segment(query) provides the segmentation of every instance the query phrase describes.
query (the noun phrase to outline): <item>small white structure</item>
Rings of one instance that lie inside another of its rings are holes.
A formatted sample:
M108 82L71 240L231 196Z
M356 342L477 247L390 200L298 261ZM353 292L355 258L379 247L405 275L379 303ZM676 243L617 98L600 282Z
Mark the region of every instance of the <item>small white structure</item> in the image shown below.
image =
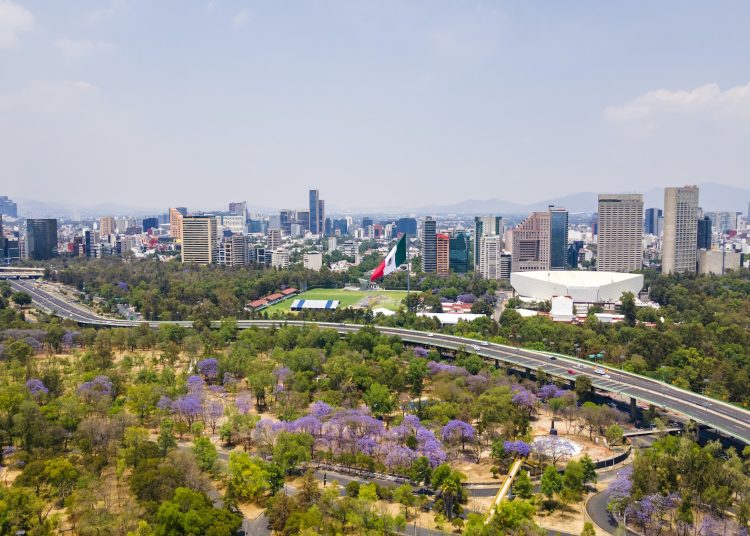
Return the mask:
M643 287L644 281L644 275L614 272L584 271L529 271L511 273L510 282L514 289L520 296L529 298L539 301L547 301L556 296L568 296L576 303L587 303L618 302L623 292L632 292L636 297Z
M315 300L295 299L289 309L293 311L298 311L306 309L315 310L334 310L338 308L340 302L337 300Z
M554 296L551 301L551 308L550 315L553 321L558 322L572 322L575 317L574 312L574 303L572 298L568 296Z
M303 255L303 264L304 268L316 271L320 271L322 267L323 261L323 254L320 252L310 252Z

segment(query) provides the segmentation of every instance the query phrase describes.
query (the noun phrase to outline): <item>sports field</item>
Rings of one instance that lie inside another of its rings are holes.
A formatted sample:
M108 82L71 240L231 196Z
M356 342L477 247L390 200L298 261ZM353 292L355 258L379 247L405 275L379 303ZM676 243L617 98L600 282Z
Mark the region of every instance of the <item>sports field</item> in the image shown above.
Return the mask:
M262 311L270 313L277 312L289 312L291 305L295 299L323 300L337 300L340 302L339 307L344 308L352 306L376 308L380 307L396 311L406 295L406 291L386 291L382 290L366 291L338 289L324 289L320 288L310 290L271 306Z

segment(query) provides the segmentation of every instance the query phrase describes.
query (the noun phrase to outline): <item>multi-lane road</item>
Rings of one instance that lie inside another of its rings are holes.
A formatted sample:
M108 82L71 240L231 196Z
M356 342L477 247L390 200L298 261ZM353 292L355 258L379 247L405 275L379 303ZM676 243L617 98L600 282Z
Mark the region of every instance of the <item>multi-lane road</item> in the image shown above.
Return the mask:
M551 375L572 380L581 375L588 376L595 388L673 411L739 441L750 444L750 411L663 383L653 379L612 368L602 366L603 371L596 373L590 363L569 356L529 350L437 333L431 333L399 328L375 326L382 334L398 336L405 342L449 350L466 349L486 358L533 371L540 369ZM113 327L134 327L144 322L104 318L84 307L60 296L47 292L35 282L13 279L10 283L14 290L28 293L36 305L62 318L69 319L82 324ZM304 325L313 323L300 321L256 320L240 320L237 325L241 329L256 327L266 328L276 325ZM358 331L361 325L328 323L314 323L321 327L332 328L343 334ZM147 323L153 327L168 323L192 326L190 321L172 322L152 322Z

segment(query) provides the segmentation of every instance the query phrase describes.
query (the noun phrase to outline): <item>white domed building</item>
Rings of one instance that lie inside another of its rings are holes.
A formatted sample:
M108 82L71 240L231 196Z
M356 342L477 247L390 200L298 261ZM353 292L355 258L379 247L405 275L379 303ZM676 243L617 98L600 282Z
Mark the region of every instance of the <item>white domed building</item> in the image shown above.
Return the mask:
M526 271L526 272L511 272L510 282L516 292L521 298L536 301L551 301L553 297L560 296L570 297L574 303L611 303L618 302L623 292L631 292L637 297L644 284L644 275L615 272L589 271Z

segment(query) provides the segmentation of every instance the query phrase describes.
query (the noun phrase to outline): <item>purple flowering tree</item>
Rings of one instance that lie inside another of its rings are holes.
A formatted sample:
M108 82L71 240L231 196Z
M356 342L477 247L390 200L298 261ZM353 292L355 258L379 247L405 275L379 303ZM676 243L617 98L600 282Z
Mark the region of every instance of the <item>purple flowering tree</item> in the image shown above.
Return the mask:
M473 441L475 436L475 431L472 425L462 420L455 419L448 422L441 430L441 436L443 441L450 442L460 441L462 450L464 449L467 441Z
M505 441L503 445L505 453L515 457L526 458L530 455L531 451L531 446L527 443L521 440L517 440L515 441Z
M387 467L391 469L404 469L410 467L413 462L418 456L416 452L408 447L392 444L388 444L383 447L385 454L385 458L384 462Z
M546 401L553 398L556 398L562 395L565 391L561 389L557 386L553 384L546 384L539 390L538 394L541 399Z
M473 303L476 301L476 297L472 294L465 293L463 294L459 294L457 297L457 302L459 302L467 304Z
M96 402L110 399L112 395L113 387L112 383L108 377L103 375L101 375L94 378L93 380L85 382L79 386L78 391L81 396L89 402Z
M202 377L197 375L192 375L187 378L187 389L190 394L199 395L202 393L205 385L205 383Z
M310 414L320 420L324 419L326 417L331 414L332 410L331 406L324 402L320 401L314 401L310 408Z
M536 456L540 464L546 458L550 458L553 465L563 459L567 459L576 452L571 442L555 435L547 435L549 436L536 437L531 446L532 451Z
M516 391L512 398L512 403L521 408L525 410L530 414L533 413L537 403L537 399L535 395L526 389L520 386Z
M188 394L177 399L173 402L172 407L177 416L185 421L189 427L197 420L203 416L203 408L201 398L195 394Z
M218 361L214 358L207 358L202 360L197 363L197 370L210 382L217 378L219 370Z
M40 379L32 378L27 381L25 385L30 394L37 400L46 395L49 391L44 384Z
M425 358L427 357L429 353L427 349L423 347L419 346L417 346L413 348L413 355L416 357Z
M168 411L172 410L172 404L173 402L171 398L163 394L158 401L156 405L157 409L164 411Z
M237 395L235 402L235 406L240 414L245 415L249 413L252 407L253 403L252 396L246 392L242 392Z
M614 515L622 516L631 499L632 481L632 467L628 466L617 473L616 477L610 482L607 489L610 496L610 500L608 508Z
M216 426L219 420L224 414L224 404L219 400L211 400L208 404L206 410L207 419L210 427L211 427L211 433L215 435Z
M465 368L449 364L430 361L427 365L429 370L432 375L443 374L461 376L467 376L468 372Z

